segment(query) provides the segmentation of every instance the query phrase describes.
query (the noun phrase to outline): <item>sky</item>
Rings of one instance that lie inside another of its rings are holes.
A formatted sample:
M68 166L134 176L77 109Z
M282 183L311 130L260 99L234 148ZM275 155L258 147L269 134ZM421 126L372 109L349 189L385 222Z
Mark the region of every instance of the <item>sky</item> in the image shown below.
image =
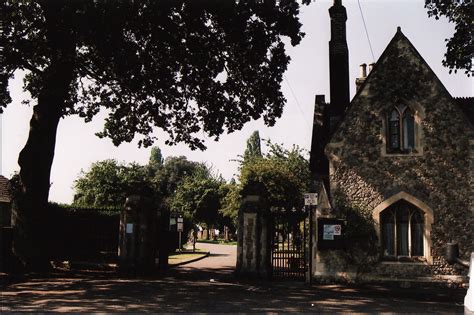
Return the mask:
M326 94L326 101L330 101L329 92L328 44L330 37L330 23L328 11L333 1L315 0L308 6L302 6L300 16L303 31L306 35L298 47L287 46L287 52L292 59L282 82L282 90L287 100L283 115L273 127L267 127L261 120L250 122L241 130L228 135L222 135L218 143L201 135L206 141L207 151L192 151L186 145L166 146L164 142L166 138L164 132L156 131L162 138L154 144L160 147L164 157L184 155L190 160L205 162L229 181L237 172L238 165L234 160L245 151L246 141L253 131L258 130L261 137L283 145L288 148L295 144L307 150L310 149L314 100L315 94ZM355 80L359 73L359 65L364 63L368 64L377 60L396 32L397 26L401 27L402 31L417 49L453 97L473 96L472 80L462 73L452 74L440 64L446 49L444 40L452 36L455 26L444 19L436 20L427 16L423 0L360 0L360 8L357 0L342 0L348 14L347 29L347 39L349 50L349 58L351 99L355 93ZM93 162L109 159L115 159L123 163L135 162L146 165L152 148L138 148L136 141L115 147L109 139L100 139L94 134L102 130L105 113L99 113L91 123L86 123L77 116L66 117L61 120L58 129L55 155L51 175L50 201L71 203L74 195L73 185L82 170L87 171ZM16 72L14 80L10 80L10 91L13 101L0 116L0 174L9 177L20 170L17 161L19 153L25 144L27 139L32 107L20 103L29 96L22 91L22 72ZM374 57L372 55L361 15L361 9L364 17Z

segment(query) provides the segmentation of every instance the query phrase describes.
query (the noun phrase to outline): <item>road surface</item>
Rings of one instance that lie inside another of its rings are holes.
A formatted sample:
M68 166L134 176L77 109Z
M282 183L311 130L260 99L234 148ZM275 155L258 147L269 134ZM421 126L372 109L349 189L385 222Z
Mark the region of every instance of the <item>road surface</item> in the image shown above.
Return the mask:
M205 245L213 255L200 261L175 268L168 275L146 278L129 278L103 273L78 274L68 273L44 276L31 275L0 286L0 313L17 311L32 312L163 312L210 313L239 312L243 313L266 312L313 312L344 313L351 312L378 313L385 312L408 313L463 313L462 303L466 290L455 290L426 288L414 289L389 288L380 286L353 287L342 285L315 285L311 287L302 282L239 281L232 274L235 264L235 246Z
M210 280L231 279L233 278L236 264L236 258L237 246L233 245L225 245L205 243L196 243L196 248L209 252L209 256L203 259L177 267L175 276L184 279L199 279L203 280L206 279Z

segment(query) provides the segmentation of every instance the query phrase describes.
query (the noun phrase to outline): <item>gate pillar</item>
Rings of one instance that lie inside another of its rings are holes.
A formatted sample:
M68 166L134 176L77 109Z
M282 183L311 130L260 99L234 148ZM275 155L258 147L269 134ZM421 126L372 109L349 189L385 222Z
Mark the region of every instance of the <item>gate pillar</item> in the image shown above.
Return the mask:
M238 246L237 251L237 261L236 272L240 277L253 278L268 278L270 274L270 254L268 220L265 209L265 204L260 196L254 195L249 195L243 198L239 212Z
M126 199L125 207L122 211L120 218L119 247L118 251L119 261L119 267L122 272L137 274L146 274L153 271L155 262L156 242L156 214L151 207L151 199L136 195L132 195Z

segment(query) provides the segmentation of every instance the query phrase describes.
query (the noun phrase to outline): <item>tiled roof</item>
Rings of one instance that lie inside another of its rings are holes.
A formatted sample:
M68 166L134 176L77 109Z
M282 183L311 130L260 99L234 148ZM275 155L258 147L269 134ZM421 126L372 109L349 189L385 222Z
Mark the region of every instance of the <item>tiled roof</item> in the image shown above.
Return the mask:
M454 98L454 99L458 105L468 118L472 125L473 123L474 125L474 97L456 97L458 98Z
M11 200L9 190L9 180L3 176L1 174L0 176L0 202L10 202Z

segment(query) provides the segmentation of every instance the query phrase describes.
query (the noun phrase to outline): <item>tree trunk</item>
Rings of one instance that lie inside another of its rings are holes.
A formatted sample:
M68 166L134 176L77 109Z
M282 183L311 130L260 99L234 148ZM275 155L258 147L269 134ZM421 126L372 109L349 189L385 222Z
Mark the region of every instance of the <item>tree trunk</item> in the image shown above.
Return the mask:
M19 156L21 190L18 194L12 217L12 224L14 229L13 250L16 255L28 270L42 269L48 264L47 237L52 226L50 220L46 220L50 182L50 173L54 156L57 127L65 106L73 76L75 49L72 31L64 26L64 19L61 4L55 1L43 1L42 5L44 12L47 30L46 34L48 45L51 49L50 64L43 72L41 76L42 84L38 97L38 102L33 111L33 115L30 121L30 129L27 142Z

